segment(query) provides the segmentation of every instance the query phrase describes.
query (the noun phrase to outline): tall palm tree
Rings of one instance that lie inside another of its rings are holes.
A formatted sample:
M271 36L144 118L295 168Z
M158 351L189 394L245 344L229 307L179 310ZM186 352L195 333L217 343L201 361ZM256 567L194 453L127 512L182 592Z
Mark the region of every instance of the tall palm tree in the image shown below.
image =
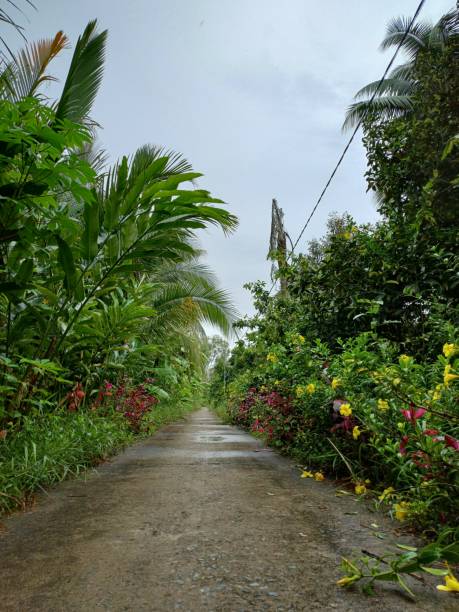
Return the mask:
M387 27L386 35L380 46L383 51L400 45L407 55L407 62L394 68L383 82L375 81L370 83L357 92L355 96L356 102L350 105L347 111L343 129L350 129L369 114L375 115L383 120L403 116L413 111L413 95L419 85L416 72L417 60L423 54L435 54L442 53L453 44L457 44L459 36L459 8L455 8L440 18L436 24L424 23L411 24L411 18L397 17L390 21Z

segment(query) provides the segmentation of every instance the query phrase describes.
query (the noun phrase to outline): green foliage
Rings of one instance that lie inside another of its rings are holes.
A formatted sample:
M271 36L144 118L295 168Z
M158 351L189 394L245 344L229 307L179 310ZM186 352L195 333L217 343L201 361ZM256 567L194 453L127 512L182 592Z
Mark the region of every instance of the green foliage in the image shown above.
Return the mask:
M61 31L54 38L29 45L0 66L0 398L0 509L12 508L38 486L44 486L81 469L131 439L132 432L142 435L196 407L202 393L206 348L203 323L212 323L227 334L235 314L229 296L219 288L216 277L199 260L202 254L196 243L196 232L214 224L228 234L237 226L237 219L212 194L196 185L200 176L179 153L147 144L107 169L103 153L93 150L97 125L89 115L102 78L107 32L98 33L92 20L77 41L60 98L52 105L39 93L44 81L55 80L48 67L67 45L67 39Z
M279 272L287 289L272 297L261 282L251 284L256 315L237 323L247 334L235 347L223 370L217 362L210 379L210 396L225 404L231 419L306 464L348 480L357 495L365 495L402 522L410 522L431 536L456 520L459 510L459 415L458 408L459 354L457 331L459 322L457 237L459 225L457 191L459 172L457 138L459 127L457 108L457 9L441 19L436 26L417 25L404 42L411 61L395 70L370 109L362 105L354 107L349 116L351 122L365 114L364 137L368 160L367 185L376 193L381 220L374 226L357 226L349 215L330 218L326 237L312 242L307 253L295 256ZM390 24L385 46L399 43L407 24L397 19ZM376 85L369 84L360 95L372 95Z
M354 126L360 120L365 120L370 115L386 123L396 118L409 116L412 112L420 109L418 94L423 87L424 82L421 65L427 59L428 64L438 70L436 74L441 88L433 93L438 94L448 85L448 71L444 72L435 65L439 59L440 63L449 56L452 70L457 70L457 53L459 37L459 11L457 7L441 17L436 24L417 22L412 23L412 19L401 17L394 18L388 24L385 37L381 45L382 50L401 47L408 57L407 62L394 68L382 82L376 80L362 88L354 97L358 100L348 108L344 125L345 129Z
M103 460L124 446L132 439L132 435L122 417L118 415L109 419L90 412L72 414L61 412L55 412L42 415L35 414L22 419L21 428L11 431L0 443L0 512L6 512L25 505L30 501L31 494L38 489L58 482L69 476L76 476L86 468Z
M457 530L445 529L436 541L420 548L398 544L399 550L380 556L369 553L357 560L353 561L343 558L342 567L346 575L338 581L338 585L348 588L360 582L363 591L369 594L374 594L374 585L379 581L397 582L408 595L414 599L416 597L406 582L406 575L420 579L419 572L445 578L446 584L437 586L439 590L455 592L459 586L457 581L448 565L456 566L459 562L459 539Z

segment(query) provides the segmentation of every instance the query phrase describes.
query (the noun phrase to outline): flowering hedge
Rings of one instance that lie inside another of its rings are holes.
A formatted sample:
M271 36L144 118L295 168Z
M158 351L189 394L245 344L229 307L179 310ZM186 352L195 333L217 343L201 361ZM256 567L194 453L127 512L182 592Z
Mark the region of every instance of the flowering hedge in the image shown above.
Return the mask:
M229 411L234 422L266 438L269 443L292 454L307 465L325 470L340 477L349 477L356 494L370 496L389 509L398 520L414 522L428 530L436 530L443 525L454 522L459 512L459 413L457 405L459 382L459 346L451 342L445 343L442 354L432 363L420 364L410 355L397 355L395 346L367 332L342 344L340 352L333 354L323 343L308 344L300 334L292 333L284 344L257 347L256 356L252 355L251 368L240 373L230 384Z

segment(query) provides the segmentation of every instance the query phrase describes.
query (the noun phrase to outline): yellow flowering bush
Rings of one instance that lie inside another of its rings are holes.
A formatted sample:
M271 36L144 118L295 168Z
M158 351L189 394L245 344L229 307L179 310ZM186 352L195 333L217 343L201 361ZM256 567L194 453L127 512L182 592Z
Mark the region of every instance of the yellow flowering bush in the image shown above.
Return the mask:
M398 521L404 521L408 518L409 514L409 503L405 501L401 501L400 503L395 503L394 508L395 516Z
M332 383L331 381L331 386L333 390L336 390L341 384L341 380L338 378L333 378Z
M459 346L454 344L455 343L445 343L443 346L443 353L445 357L449 359L451 357L456 354L459 350Z
M382 411L386 411L389 409L389 405L388 401L380 398L377 401L377 405L379 410Z

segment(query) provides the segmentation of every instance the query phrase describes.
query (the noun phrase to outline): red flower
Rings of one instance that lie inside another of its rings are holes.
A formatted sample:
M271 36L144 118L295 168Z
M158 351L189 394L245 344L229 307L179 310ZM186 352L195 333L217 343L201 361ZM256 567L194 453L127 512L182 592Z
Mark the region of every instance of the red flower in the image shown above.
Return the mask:
M435 429L428 429L423 432L424 435L431 436L431 437L435 436L439 434L439 431Z
M406 452L406 447L409 441L409 437L406 435L402 437L399 449L400 454L405 455L407 451Z
M456 439L449 435L445 435L444 438L445 445L454 449L459 452L459 440Z

